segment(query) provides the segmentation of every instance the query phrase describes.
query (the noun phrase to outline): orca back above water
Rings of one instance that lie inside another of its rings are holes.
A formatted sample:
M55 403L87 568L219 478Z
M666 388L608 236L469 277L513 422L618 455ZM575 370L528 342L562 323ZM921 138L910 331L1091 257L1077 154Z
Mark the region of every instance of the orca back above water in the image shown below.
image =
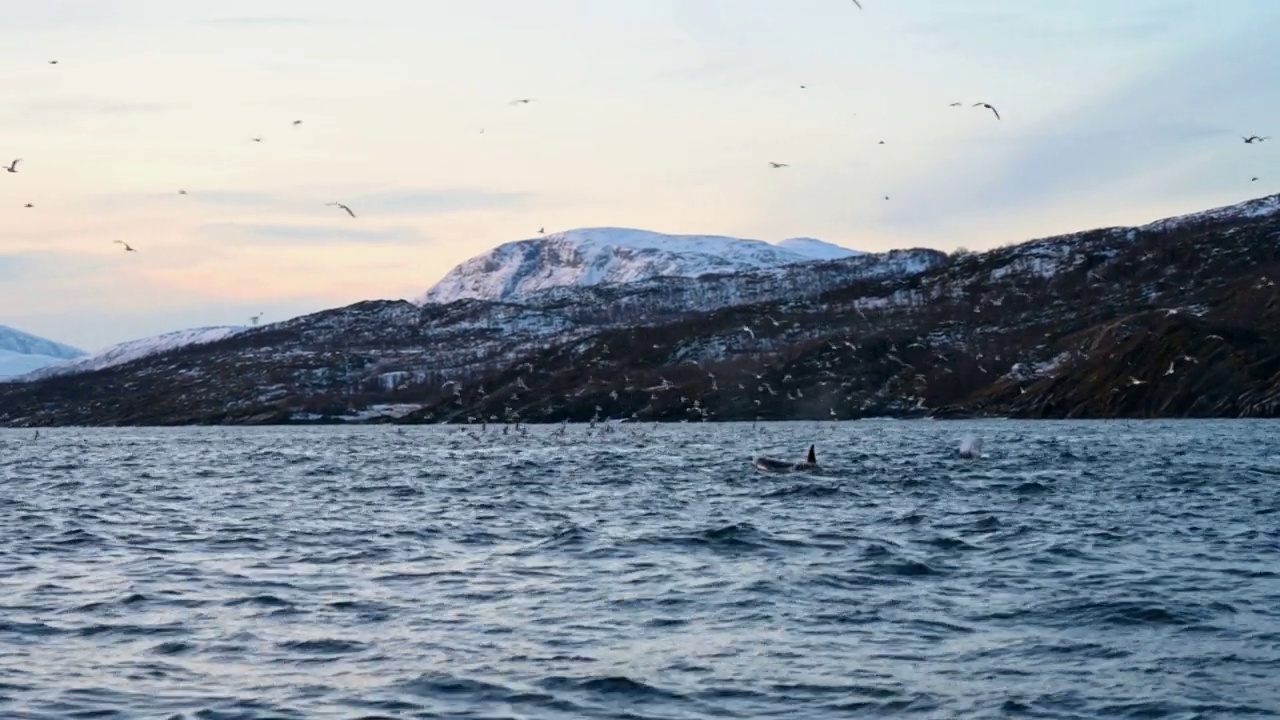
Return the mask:
M796 463L763 456L753 458L753 467L757 470L763 472L780 472L778 473L814 471L818 468L816 461L815 446L811 444L806 460L802 462Z

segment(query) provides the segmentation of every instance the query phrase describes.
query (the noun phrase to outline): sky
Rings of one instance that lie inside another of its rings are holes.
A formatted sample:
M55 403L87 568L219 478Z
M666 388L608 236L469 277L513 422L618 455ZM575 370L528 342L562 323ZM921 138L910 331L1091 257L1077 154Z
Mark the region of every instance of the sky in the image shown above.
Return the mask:
M807 235L868 252L904 247L984 249L1064 232L1138 223L1280 192L1280 87L1270 75L1280 64L1280 3L1245 0L863 0L861 12L849 0L265 0L42 0L8 7L0 31L0 164L21 157L17 174L0 173L0 323L89 350L177 329L276 320L368 299L414 299L458 263L502 243L571 228L613 226L777 240ZM1274 134L1277 141L1246 146L1241 136ZM358 215L353 219L327 202L346 202ZM996 105L1003 119L972 103Z

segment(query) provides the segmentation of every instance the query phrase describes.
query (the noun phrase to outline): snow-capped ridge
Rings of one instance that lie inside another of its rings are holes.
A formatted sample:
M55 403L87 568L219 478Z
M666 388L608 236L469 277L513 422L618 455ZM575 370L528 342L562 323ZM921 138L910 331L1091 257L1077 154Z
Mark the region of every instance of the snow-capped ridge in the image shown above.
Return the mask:
M757 240L711 235L672 235L628 228L602 227L571 230L504 244L461 263L416 301L420 304L443 304L466 298L511 302L552 287L577 287L634 282L659 277L698 277L703 275L742 272L859 255L854 251L810 238L791 239L788 246Z
M13 379L27 382L41 380L52 377L96 371L127 363L146 357L188 346L218 341L250 329L246 326L216 326L175 331L152 337L128 341L115 345L93 354L40 368Z
M87 354L84 350L36 336L4 325L0 325L0 350L6 350L18 354L37 355L62 359L71 359L83 356Z
M30 334L4 325L0 325L0 381L6 381L50 365L85 356L85 351Z
M1141 231L1168 231L1194 223L1228 220L1260 219L1280 214L1280 193L1194 213L1165 218L1137 227Z
M797 237L783 240L777 243L777 246L816 260L832 260L858 256L868 254L864 252L853 250L818 239L806 237Z

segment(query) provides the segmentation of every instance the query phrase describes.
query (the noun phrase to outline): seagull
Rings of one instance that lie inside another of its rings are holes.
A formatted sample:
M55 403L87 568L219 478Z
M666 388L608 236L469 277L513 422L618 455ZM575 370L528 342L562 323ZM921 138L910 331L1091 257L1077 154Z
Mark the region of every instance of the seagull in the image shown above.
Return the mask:
M1001 118L997 110L993 106L988 103L980 102L975 104L971 107L983 107L992 111L995 115L998 120Z
M521 98L513 101L509 103L510 105L529 104L535 100L532 98Z
M333 206L338 207L347 212L353 218L357 216L347 205L341 203L335 202L330 203L326 203L326 206Z
M126 252L135 252L137 251L127 243L116 239L113 243L123 245Z
M538 234L545 234L545 227L540 227L538 231L537 230Z
M260 137L259 137L250 138L252 142L258 143L262 142L262 138Z
M1263 137L1255 135L1251 136L1242 138L1246 144L1253 144L1257 142L1262 142L1271 138L1267 137Z
M294 120L292 123L293 126L297 126L302 124L304 122L301 120Z
M785 167L789 167L789 164L785 163L781 163L770 161L769 163L772 168L776 169Z
M26 203L24 207L27 208L32 208L35 206L31 203Z
M6 167L6 170L11 173L17 173L17 168L16 170L17 165L21 160L21 158L12 161L10 165Z
M742 330L747 333L750 334L753 339L756 337L754 331L748 326L742 326Z
M178 192L179 195L186 195L188 194L186 190L184 189L180 189Z
M252 325L257 326L262 316L262 313L259 313L250 317L250 321Z
M1251 182L1255 182L1259 180L1259 178L1257 177L1252 177L1251 180Z
M859 8L861 10L863 9L859 1L860 0L852 0L853 4Z
M954 102L949 105L949 107L959 107L963 106L961 102Z
M55 59L56 60L51 60L47 62L51 65L55 65L58 64L59 61Z

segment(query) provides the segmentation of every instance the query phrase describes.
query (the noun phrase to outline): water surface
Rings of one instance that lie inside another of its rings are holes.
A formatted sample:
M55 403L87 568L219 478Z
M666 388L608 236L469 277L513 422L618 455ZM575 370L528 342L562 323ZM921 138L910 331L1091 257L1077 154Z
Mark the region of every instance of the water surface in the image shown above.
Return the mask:
M535 427L524 433L436 427L76 429L0 432L0 718L280 718L797 718L903 717L1170 718L1277 717L1280 702L1280 422L910 422L839 423L624 425L611 432ZM798 459L816 441L822 473L764 476L749 467L754 452ZM967 433L984 438L984 459L959 460L954 449Z

